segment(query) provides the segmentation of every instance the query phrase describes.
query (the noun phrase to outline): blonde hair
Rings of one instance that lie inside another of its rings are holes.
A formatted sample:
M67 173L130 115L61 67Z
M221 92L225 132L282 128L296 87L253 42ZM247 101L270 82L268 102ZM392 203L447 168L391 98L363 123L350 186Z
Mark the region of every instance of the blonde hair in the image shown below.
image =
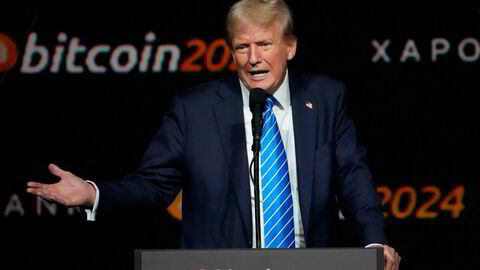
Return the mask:
M283 0L241 0L233 5L230 9L226 20L227 42L230 47L232 47L233 36L237 26L237 23L242 20L248 20L257 25L268 27L269 26L276 22L279 23L285 38L295 40L296 38L294 34L292 13L290 9Z

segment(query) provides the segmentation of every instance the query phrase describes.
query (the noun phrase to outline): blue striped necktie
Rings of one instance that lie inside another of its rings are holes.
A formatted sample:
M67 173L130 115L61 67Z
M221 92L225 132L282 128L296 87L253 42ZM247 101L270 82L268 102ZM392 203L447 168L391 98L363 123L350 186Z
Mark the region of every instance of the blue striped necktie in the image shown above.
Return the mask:
M293 214L293 204L291 188L289 177L287 157L275 116L272 109L276 99L272 96L267 99L264 115L263 130L261 138L260 165L263 201L264 233L264 242L266 248L288 248L295 247L295 238Z

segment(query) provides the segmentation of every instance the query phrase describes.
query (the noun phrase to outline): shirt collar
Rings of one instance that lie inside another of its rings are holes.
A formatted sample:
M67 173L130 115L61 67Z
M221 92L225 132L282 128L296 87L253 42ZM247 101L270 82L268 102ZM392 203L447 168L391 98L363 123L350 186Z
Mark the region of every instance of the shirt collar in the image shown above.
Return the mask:
M290 93L289 84L288 71L287 69L285 77L282 83L279 88L275 91L273 95L277 101L277 105L282 109L288 108L286 107L290 105ZM249 107L249 96L250 92L240 79L239 79L242 92L242 95L244 107Z

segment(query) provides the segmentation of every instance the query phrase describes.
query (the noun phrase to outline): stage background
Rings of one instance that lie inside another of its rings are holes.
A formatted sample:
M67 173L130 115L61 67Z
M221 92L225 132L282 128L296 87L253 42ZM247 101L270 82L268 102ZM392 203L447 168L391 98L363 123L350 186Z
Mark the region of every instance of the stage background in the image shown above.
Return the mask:
M57 179L48 173L47 164L53 163L86 179L113 179L135 169L147 145L159 126L162 116L174 95L197 84L234 73L230 68L231 60L224 44L224 19L231 1L172 2L119 9L69 8L62 10L0 10L0 201L0 269L17 269L132 269L134 248L177 249L179 237L179 221L166 210L140 213L127 219L90 223L85 221L78 211L42 201L26 193L26 182L30 180L53 182ZM474 1L427 4L390 3L386 4L346 3L328 4L317 1L291 1L298 40L297 55L288 67L307 72L326 74L344 82L348 92L348 110L356 125L360 141L368 149L368 156L384 206L387 235L391 244L402 256L402 269L478 269L479 211L478 160L479 150L478 105L480 49L480 4ZM349 237L346 229L345 243Z

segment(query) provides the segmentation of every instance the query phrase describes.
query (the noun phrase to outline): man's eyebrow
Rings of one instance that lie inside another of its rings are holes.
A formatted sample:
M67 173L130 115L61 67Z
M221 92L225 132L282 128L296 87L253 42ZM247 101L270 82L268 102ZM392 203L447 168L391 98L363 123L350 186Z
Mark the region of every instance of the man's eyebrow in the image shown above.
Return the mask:
M249 43L245 42L240 42L232 45L235 47L245 46L249 46Z

